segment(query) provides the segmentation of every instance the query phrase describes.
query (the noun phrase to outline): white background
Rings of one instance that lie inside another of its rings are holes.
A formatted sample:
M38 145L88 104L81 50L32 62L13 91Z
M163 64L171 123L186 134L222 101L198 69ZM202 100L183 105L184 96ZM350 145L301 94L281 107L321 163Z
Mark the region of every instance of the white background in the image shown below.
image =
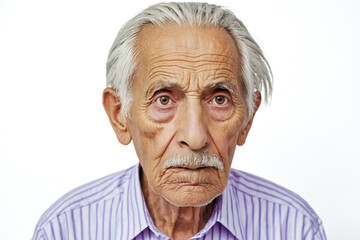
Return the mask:
M37 221L46 208L63 194L76 186L128 167L138 162L132 146L121 146L117 141L101 104L102 91L105 86L105 64L108 51L121 25L153 1L133 1L108 0L98 1L0 0L0 218L0 238L9 240L30 239ZM272 67L275 81L272 105L261 107L256 117L246 145L238 149L234 159L233 167L257 174L276 182L298 193L310 203L322 219L329 239L360 239L360 160L360 109L359 105L360 1L304 0L300 1L238 0L234 1L211 1L231 8L243 21L262 47Z

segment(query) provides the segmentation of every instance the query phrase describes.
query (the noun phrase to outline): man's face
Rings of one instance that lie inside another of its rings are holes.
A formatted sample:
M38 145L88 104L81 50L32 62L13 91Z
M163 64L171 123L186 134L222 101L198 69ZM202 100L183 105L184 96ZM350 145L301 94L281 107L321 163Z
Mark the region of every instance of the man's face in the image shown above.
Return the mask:
M227 32L218 28L182 25L169 23L159 28L149 24L142 29L137 40L139 55L137 59L139 67L136 72L133 82L133 99L131 107L131 118L127 122L133 142L143 170L144 176L153 192L160 195L176 205L181 206L197 206L209 203L217 196L221 194L226 187L233 155L237 144L242 144L246 135L242 126L247 114L240 74L240 57L235 43ZM211 167L191 169L187 168L172 168L164 169L163 165L166 160L175 155L181 156L205 152L219 156L224 166L224 171Z

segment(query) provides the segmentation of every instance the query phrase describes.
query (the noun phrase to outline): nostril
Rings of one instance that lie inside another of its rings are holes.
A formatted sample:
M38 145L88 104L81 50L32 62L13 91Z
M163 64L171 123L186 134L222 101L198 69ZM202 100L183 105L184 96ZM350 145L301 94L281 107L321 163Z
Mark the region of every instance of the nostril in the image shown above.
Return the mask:
M189 146L188 145L185 141L184 141L179 142L183 145Z

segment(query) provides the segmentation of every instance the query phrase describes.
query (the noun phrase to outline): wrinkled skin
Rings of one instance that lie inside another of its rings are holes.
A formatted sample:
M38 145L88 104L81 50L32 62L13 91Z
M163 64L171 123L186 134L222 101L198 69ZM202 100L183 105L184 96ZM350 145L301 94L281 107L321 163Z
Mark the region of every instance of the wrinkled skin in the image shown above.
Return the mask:
M227 184L232 160L236 146L244 144L253 119L244 124L247 114L240 71L241 59L237 48L231 36L224 30L212 27L181 25L169 22L160 28L149 24L141 30L137 40L137 47L139 54L137 58L138 66L133 82L133 98L130 115L131 119L127 118L121 114L115 90L104 89L104 105L119 141L127 145L132 139L143 170L141 179L144 196L151 215L159 230L171 237L180 239L192 236L203 228L211 215L214 199L223 192ZM224 165L224 172L212 167L191 169L185 168L173 168L165 169L161 166L170 156L191 154L199 152L206 152L218 155ZM260 104L260 94L257 92L256 107Z

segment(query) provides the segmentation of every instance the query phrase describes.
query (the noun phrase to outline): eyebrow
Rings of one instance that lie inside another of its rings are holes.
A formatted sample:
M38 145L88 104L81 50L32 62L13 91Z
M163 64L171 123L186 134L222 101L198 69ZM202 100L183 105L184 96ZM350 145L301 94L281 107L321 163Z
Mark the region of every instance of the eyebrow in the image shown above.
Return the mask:
M234 94L236 94L236 87L233 83L229 82L220 82L212 84L211 84L205 88L215 89L219 89L226 90Z
M160 90L173 88L180 89L182 88L179 84L167 81L161 81L159 82L158 82L152 86L146 91L146 96L151 95L156 92ZM223 82L212 83L205 87L205 89L217 89L226 90L233 94L236 94L236 86L232 83L228 81L221 81Z
M176 88L182 88L176 83L174 83L166 81L160 81L153 85L148 88L146 92L146 96L151 95L156 92L163 89Z

